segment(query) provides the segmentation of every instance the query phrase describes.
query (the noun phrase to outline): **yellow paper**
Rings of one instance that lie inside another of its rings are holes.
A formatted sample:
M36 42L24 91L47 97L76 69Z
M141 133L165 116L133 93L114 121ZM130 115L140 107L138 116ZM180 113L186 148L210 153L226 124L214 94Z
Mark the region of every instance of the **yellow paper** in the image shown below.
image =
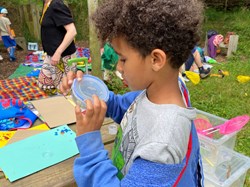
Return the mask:
M17 131L0 131L0 148L4 147L15 133Z
M27 130L49 130L50 129L46 124L42 124L37 126L36 126L29 129Z

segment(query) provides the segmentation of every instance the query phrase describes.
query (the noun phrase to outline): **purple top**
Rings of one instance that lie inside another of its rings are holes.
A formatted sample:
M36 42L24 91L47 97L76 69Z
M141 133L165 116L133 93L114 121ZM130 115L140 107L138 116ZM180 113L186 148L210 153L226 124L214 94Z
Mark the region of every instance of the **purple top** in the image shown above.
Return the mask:
M211 36L208 40L208 54L211 58L215 58L216 56L216 47L213 43L214 39L216 36L217 35L215 35Z

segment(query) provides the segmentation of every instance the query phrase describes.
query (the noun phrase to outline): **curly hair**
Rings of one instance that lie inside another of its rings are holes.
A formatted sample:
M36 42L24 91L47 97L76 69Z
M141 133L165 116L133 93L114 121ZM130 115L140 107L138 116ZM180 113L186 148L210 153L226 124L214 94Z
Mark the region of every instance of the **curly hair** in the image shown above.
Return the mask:
M197 0L106 0L100 5L92 16L97 32L99 38L102 42L111 41L115 37L121 36L125 38L129 45L138 50L144 57L151 53L151 51L157 48L163 50L169 57L171 66L174 68L179 68L187 59L195 45L199 39L200 23L202 22L203 4L201 1Z

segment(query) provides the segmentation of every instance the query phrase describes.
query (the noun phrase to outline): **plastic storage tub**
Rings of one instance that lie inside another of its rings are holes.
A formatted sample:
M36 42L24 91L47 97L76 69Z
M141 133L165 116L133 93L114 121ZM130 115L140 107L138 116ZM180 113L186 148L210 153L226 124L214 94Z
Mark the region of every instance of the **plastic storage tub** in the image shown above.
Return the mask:
M228 148L233 150L235 145L237 131L233 133L225 135L220 134L217 130L217 132L207 135L201 134L198 133L199 140L200 142L200 149L203 163L204 169L214 167L218 165L219 164L218 159L219 156L218 151L221 146L224 146ZM200 118L207 120L214 126L218 126L228 120L200 110L197 110L197 119Z
M84 110L86 109L86 105L85 100L89 99L92 100L92 96L95 95L99 96L98 97L106 102L108 101L109 95L109 91L105 83L100 79L94 76L90 75L84 75L81 81L78 81L76 78L73 82L72 87L72 98L75 103L79 105L82 110Z
M243 155L225 147L220 147L219 151L218 152L220 156L218 159L219 163L216 167L213 173L207 173L205 168L204 171L204 175L205 179L204 181L205 187L243 187L246 175L247 172L250 167L250 158Z

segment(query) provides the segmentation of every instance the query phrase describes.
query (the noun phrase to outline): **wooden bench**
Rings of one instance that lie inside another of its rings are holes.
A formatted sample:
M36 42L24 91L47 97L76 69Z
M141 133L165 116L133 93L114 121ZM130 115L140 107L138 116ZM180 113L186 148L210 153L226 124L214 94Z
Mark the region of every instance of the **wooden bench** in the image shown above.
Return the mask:
M227 57L229 57L233 54L232 53L236 52L238 44L239 35L230 35L229 42L229 43L225 45L223 42L218 46L220 47L222 51L225 51ZM204 53L207 57L208 55L208 39L206 35L205 42Z
M64 161L37 172L33 174L13 182L12 183L7 180L2 172L0 172L0 187L55 187L53 186L62 187L75 187L77 186L74 179L73 174L73 165L75 158L79 156L80 155L76 155L76 156L70 158ZM101 132L104 145L106 150L108 150L110 156L113 146L114 140L116 135L111 135L108 131L108 127L109 125L115 123L110 118L106 118L101 129ZM75 131L75 124L71 124L73 125L69 125L70 128ZM37 124L41 124L40 122L36 122L35 125ZM20 158L20 162L22 161Z

